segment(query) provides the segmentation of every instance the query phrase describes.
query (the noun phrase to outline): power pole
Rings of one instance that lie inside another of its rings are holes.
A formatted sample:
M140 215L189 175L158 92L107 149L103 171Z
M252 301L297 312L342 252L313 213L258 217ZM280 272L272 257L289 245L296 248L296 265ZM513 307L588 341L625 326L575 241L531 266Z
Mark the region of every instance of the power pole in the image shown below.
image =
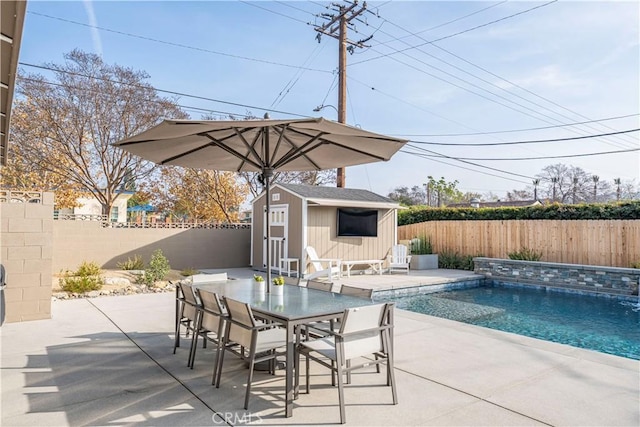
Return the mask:
M345 0L346 5L342 5L337 3L332 3L330 7L334 13L324 13L319 16L329 21L322 25L314 25L314 28L317 33L316 38L319 43L323 34L334 38L339 41L339 55L338 74L339 78L338 87L338 122L342 123L346 123L346 97L347 93L346 76L347 61L346 57L347 49L351 54L356 47L362 48L365 47L364 43L372 38L372 36L362 40L355 42L348 40L347 35L349 24L366 10L366 2L357 10L358 0L351 1ZM345 187L345 168L337 168L337 187Z

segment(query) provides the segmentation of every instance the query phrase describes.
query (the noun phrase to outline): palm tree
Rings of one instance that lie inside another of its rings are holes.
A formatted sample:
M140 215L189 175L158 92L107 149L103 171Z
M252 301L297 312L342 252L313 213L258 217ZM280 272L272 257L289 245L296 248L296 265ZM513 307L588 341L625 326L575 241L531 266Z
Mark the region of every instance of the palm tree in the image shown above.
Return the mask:
M534 179L532 181L534 188L534 200L538 201L537 190L540 183L540 179L538 178Z
M597 187L599 180L599 176L595 175L594 175L591 177L594 183L593 192L593 202L596 202L597 200Z
M616 178L615 180L614 178L614 183L617 187L616 191L617 201L620 201L621 197L621 178Z

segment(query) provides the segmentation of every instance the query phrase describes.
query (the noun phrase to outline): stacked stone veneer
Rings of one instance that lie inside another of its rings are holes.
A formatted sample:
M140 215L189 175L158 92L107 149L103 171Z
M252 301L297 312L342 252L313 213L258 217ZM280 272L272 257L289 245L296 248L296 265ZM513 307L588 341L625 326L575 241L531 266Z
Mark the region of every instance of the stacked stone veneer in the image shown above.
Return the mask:
M502 282L543 286L589 292L604 293L612 295L637 295L640 278L640 269L555 263L511 260L507 259L483 258L474 258L474 269L475 273L484 275L488 280L494 280Z
M53 193L39 193L39 197L35 197L28 202L11 202L7 199L0 204L1 231L0 238L0 260L6 271L6 287L3 292L5 308L5 322L13 322L51 318L52 268L52 236L54 197Z

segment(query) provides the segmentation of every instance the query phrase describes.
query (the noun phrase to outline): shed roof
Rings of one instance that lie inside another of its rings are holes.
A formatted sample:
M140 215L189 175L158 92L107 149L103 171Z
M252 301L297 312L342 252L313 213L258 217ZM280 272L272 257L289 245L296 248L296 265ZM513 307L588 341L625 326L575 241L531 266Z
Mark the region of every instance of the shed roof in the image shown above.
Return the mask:
M349 207L392 209L400 208L400 205L395 201L367 190L335 187L315 186L299 184L287 184L279 183L274 185L274 188L279 187L304 199L311 205Z

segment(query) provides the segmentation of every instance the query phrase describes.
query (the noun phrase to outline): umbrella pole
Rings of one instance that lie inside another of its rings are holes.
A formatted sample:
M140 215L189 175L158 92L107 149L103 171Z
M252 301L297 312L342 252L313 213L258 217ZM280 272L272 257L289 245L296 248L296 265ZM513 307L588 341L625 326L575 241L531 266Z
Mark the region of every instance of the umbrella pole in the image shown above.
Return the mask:
M271 262L272 258L270 236L271 236L270 225L270 179L273 173L273 169L268 169L264 168L263 171L263 176L266 189L266 195L265 193L266 201L266 250L267 272L267 284L266 288L268 293L270 293L272 284L271 267Z

